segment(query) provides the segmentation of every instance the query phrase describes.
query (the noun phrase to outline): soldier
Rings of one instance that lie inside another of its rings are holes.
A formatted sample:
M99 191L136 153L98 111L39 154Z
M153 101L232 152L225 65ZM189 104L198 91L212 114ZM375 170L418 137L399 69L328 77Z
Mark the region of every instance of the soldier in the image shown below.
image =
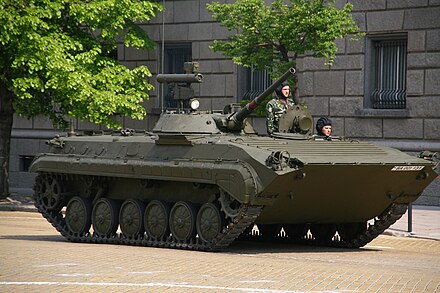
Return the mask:
M317 135L320 136L330 137L331 136L332 128L332 122L330 118L326 117L320 117L322 118L318 119L316 125Z
M266 108L266 116L267 133L271 134L279 131L279 120L282 114L286 112L289 107L295 106L294 100L290 96L290 87L287 83L283 82L275 91L276 95L272 100L267 103Z

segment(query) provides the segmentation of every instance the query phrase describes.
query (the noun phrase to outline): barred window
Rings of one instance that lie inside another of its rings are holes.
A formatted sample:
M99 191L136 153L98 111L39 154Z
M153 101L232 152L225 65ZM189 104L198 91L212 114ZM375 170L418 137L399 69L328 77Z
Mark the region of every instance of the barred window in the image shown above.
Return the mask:
M372 44L372 61L374 62L372 70L372 81L370 97L370 105L375 109L406 109L406 78L407 56L407 43L406 39L394 39L392 40L374 40Z
M247 68L246 73L246 90L242 98L244 100L252 100L259 95L264 92L264 90L272 84L272 80L270 78L268 70L260 71L255 71L251 68Z

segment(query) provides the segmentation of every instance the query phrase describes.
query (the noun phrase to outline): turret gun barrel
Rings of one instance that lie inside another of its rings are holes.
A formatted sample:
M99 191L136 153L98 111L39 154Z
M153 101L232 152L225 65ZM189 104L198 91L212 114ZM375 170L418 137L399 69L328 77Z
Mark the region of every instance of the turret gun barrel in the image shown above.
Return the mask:
M273 93L278 86L280 85L292 75L296 72L294 68L289 68L284 74L262 93L256 97L253 101L250 102L244 107L235 113L228 117L227 125L228 129L233 131L236 130L240 130L243 124L244 119L250 115L266 97Z
M203 82L203 75L199 73L194 73L192 74L158 74L157 77L157 81L160 83L199 83Z

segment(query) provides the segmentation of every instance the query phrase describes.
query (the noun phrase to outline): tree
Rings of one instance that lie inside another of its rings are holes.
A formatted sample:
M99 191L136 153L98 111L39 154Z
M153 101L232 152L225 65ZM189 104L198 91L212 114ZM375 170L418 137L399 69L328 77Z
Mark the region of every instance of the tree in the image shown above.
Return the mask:
M114 119L114 115L125 115L140 119L146 114L141 102L149 98L148 91L152 88L147 79L151 74L147 67L141 66L131 70L116 61L111 55L116 49L118 42L141 49L153 49L154 43L136 23L149 21L162 8L159 3L143 0L0 0L0 166L0 198L9 195L8 176L10 137L14 112L28 118L38 115L44 115L50 118L57 128L66 128L70 117L85 119L98 124L103 123L110 127L119 127L118 122Z
M266 7L263 0L238 0L232 4L222 4L215 2L207 5L209 11L213 13L213 18L218 21L230 31L236 31L225 40L215 40L210 47L215 51L221 51L225 55L233 58L234 63L248 67L252 66L257 70L272 69L275 78L279 76L290 67L295 67L298 54L309 53L316 57L326 57L329 64L332 64L335 57L337 48L334 40L350 35L354 37L360 36L359 29L353 20L351 14L352 5L348 3L339 11L332 0L290 0L290 5L283 0L276 0Z

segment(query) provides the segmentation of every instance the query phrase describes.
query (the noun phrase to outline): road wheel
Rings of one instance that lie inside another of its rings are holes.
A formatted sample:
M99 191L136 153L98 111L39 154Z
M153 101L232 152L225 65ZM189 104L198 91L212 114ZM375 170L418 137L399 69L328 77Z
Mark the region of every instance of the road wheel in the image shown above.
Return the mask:
M170 229L172 234L176 240L185 242L189 240L195 236L196 232L195 224L196 220L196 211L194 207L190 202L180 201L175 204L171 210L170 215Z
M263 239L267 240L274 239L279 233L281 229L281 226L278 224L257 224L259 235L263 237Z
M134 199L130 199L123 202L119 214L119 221L121 230L124 235L129 238L133 238L142 234L144 230L143 225L143 220L145 208L145 204L142 201Z
M218 206L212 203L205 203L199 210L197 214L196 226L199 237L205 242L210 242L217 237L217 235L221 233L225 223L224 218L221 213Z
M305 235L307 234L309 227L307 224L290 224L283 226L283 227L287 235L290 239L297 240L304 238Z
M310 230L314 238L319 242L330 242L334 236L336 232L336 225L332 224L313 224L310 226Z
M115 234L118 227L118 223L119 207L118 203L114 200L106 198L100 198L94 205L92 212L92 221L94 232L97 235L103 237L107 237L111 236Z
M66 209L66 213L65 218L68 229L73 233L78 234L82 234L88 232L91 226L91 220L92 208L91 204L89 200L78 196L74 196L68 203Z
M164 201L156 200L152 200L147 206L145 210L144 219L144 227L146 232L148 236L158 239L162 239L167 236L168 236L170 231L169 227L170 205Z

